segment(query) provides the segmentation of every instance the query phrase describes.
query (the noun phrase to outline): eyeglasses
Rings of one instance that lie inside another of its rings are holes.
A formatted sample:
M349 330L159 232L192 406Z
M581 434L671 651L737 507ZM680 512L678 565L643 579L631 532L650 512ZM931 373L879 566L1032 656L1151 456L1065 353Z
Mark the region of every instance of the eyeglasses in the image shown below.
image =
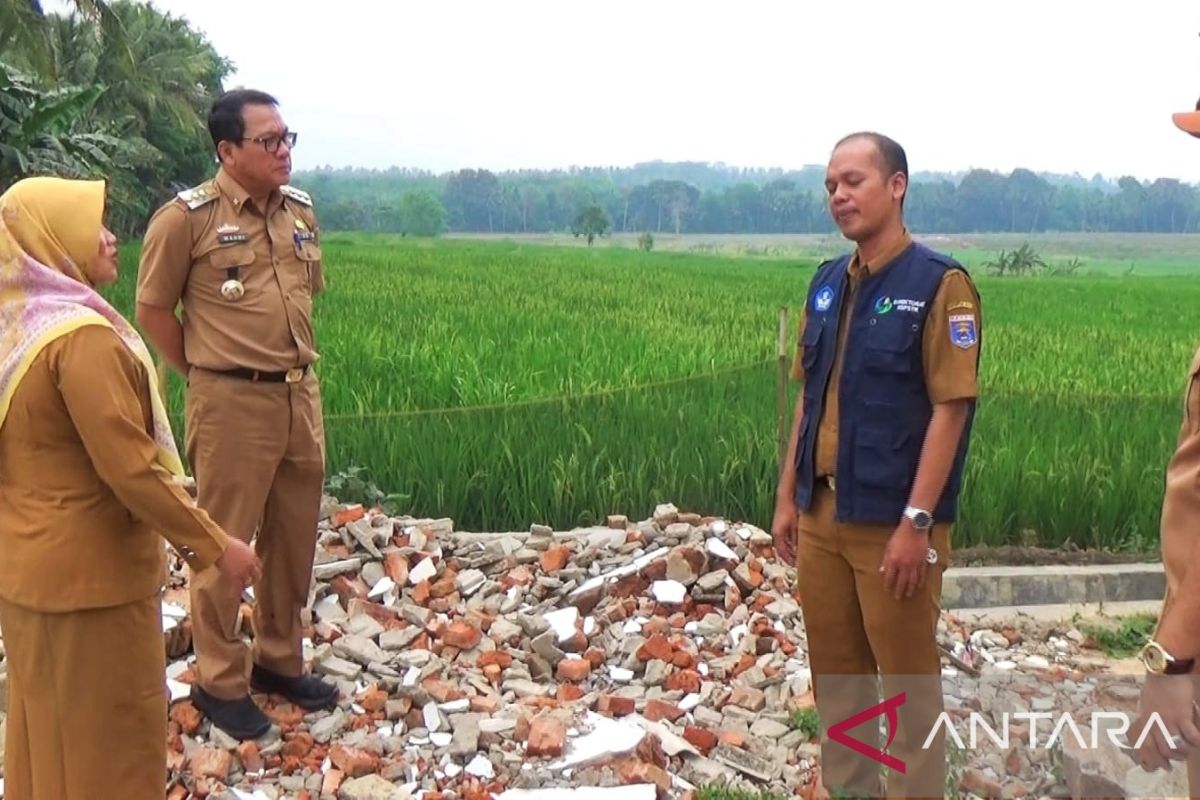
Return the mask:
M276 153L282 143L286 143L289 149L294 148L297 138L297 132L287 131L282 136L276 135L253 137L243 137L242 141L249 141L261 144L266 153Z

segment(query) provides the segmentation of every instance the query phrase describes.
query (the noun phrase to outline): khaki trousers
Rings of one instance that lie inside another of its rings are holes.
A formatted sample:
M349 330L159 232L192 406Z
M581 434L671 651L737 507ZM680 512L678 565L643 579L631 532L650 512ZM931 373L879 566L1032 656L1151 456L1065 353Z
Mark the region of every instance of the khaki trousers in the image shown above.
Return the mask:
M61 613L41 613L0 600L0 628L3 632L8 672L7 721L4 770L6 800L96 800L101 797L128 800L164 800L167 775L166 758L167 697L160 599L156 596L116 607Z
M937 564L929 568L925 583L911 597L898 600L886 590L879 569L894 526L844 524L834 520L835 498L833 491L819 482L810 511L801 513L798 522L797 569L816 704L824 730L903 692L905 697L888 754L904 762L905 772L891 770L884 795L880 763L822 735L822 782L830 792L840 791L863 797L943 797L946 747L940 734L925 749L923 745L943 708L936 634L942 579L949 557L949 527L935 526L930 542L939 555ZM879 736L880 718L875 716L848 730L848 735L877 750L884 745Z
M214 697L229 700L247 695L251 661L283 675L298 676L303 671L301 613L309 595L324 477L324 432L318 383L311 371L297 383L252 382L195 368L190 372L186 403L186 441L188 457L197 482L198 504L231 535L254 544L264 567L261 579L254 588L254 653L237 633L240 602L216 569L191 575L190 592L197 684Z

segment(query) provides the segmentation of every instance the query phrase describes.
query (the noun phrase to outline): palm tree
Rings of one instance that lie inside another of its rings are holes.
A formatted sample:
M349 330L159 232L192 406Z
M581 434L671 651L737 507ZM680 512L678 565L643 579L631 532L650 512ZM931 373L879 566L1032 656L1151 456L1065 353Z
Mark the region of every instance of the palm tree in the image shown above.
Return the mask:
M0 61L16 64L41 73L49 63L50 52L47 34L47 23L49 19L38 0L0 0ZM73 0L74 11L92 24L102 26L111 36L119 32L115 18L105 0Z
M80 125L82 118L94 108L104 89L93 81L78 83L60 81L47 88L47 80L53 60L50 33L57 16L47 15L37 0L0 0L0 190L24 175L51 174L82 178L119 167L118 158L129 151L126 145L103 130L88 130ZM115 48L123 42L119 22L107 3L100 0L75 0L74 6L80 27L102 31Z
M51 53L50 76L55 82L105 87L81 121L85 128L115 137L126 143L126 169L110 176L115 225L128 232L141 226L153 208L176 191L205 179L213 168L206 128L206 117L211 98L218 94L232 65L182 19L166 15L140 3L119 0L105 7L114 27L121 31L120 45L114 47L104 29L78 15L49 17L47 23Z
M37 0L0 0L0 188L27 174L54 174L72 177L102 175L110 181L111 220L119 231L130 232L142 226L152 208L177 190L206 178L213 167L205 122L210 99L218 93L232 65L186 22L131 0L75 0L71 15L46 14Z

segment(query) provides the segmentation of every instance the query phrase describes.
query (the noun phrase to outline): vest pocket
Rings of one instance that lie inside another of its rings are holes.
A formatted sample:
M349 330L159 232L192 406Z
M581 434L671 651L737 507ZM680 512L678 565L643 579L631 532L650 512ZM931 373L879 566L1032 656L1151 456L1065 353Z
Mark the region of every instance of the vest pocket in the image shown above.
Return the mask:
M913 468L905 451L911 435L908 431L859 427L855 434L853 472L856 482L864 486L891 490L898 493L908 492L913 478Z
M817 321L809 319L801 337L802 353L802 364L806 377L811 373L811 369L815 364L820 352L819 344L824 325Z
M913 351L920 328L919 323L900 320L896 323L888 324L872 324L865 343L863 361L864 368L869 371L887 373L908 373L914 369L915 361Z

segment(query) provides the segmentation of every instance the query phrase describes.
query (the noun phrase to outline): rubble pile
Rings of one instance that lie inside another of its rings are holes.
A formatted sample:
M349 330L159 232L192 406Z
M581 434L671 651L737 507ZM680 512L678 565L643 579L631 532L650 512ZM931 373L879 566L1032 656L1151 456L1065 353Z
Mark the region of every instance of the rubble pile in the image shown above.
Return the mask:
M305 655L314 672L338 684L342 701L335 711L306 714L276 698L257 697L278 725L260 741L240 745L210 726L184 698L171 707L173 799L210 796L360 800L410 797L480 800L512 790L581 786L646 786L656 794L677 796L700 784L723 782L791 794L812 783L816 745L788 723L793 711L813 704L793 572L774 559L770 534L753 526L686 514L667 504L642 523L610 516L607 526L559 532L535 524L527 533L456 533L450 520L401 518L329 501L322 516ZM188 623L176 609L167 642L177 656L188 648ZM172 689L183 697L191 676L182 659L169 669ZM185 590L176 588L164 608L184 605ZM243 632L250 635L249 605L243 607Z
M598 800L649 800L687 797L696 787L717 784L787 796L821 797L811 682L794 571L776 559L770 535L759 528L661 506L644 522L612 515L605 526L558 531L537 524L525 532L475 533L456 531L451 520L398 517L325 499L306 625L305 661L340 688L340 704L331 711L307 713L278 697L255 696L276 725L261 740L239 743L208 723L190 703L190 628L182 563L178 561L163 604L170 694L168 800L405 800L568 800L579 787L590 787ZM1014 708L1087 710L1102 699L1136 705L1136 688L1105 695L1099 684L1110 668L1082 633L1018 621L995 629L974 629L945 613L939 627L947 711L963 732L971 712L991 714ZM1071 751L1071 746L1029 747L1026 728L1016 727L1008 749L950 750L951 795L983 797L1066 797L1095 786L1128 785L1127 761ZM250 591L241 614L243 635L250 636Z

